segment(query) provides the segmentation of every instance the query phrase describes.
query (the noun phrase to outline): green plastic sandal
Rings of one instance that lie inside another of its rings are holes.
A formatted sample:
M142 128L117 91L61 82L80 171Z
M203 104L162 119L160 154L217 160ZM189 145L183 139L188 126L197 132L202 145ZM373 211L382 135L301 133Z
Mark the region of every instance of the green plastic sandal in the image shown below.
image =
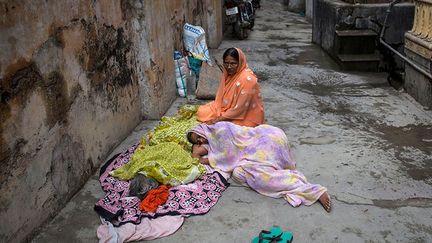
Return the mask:
M288 231L284 232L283 231L283 230L277 227L273 227L270 231L262 230L259 235L252 240L252 243L271 243L275 242L286 243L291 243L293 239L293 237L292 233Z

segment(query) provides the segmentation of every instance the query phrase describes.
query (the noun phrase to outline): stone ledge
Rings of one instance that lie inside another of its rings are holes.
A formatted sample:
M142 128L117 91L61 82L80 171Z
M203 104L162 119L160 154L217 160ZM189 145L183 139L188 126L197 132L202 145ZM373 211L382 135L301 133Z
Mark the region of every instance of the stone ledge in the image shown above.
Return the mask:
M417 0L417 2L431 3L432 5L432 0Z
M407 32L405 35L405 48L406 48L418 54L427 59L432 59L432 42L430 42L416 36L411 32Z
M322 2L325 2L331 5L337 6L340 7L354 6L359 7L384 7L389 5L389 3L378 2L372 3L356 3L348 1L336 0L325 0ZM413 3L409 1L402 1L402 2L397 4L397 6L401 6L408 5L406 4L412 5ZM432 1L432 0L421 0L424 1Z

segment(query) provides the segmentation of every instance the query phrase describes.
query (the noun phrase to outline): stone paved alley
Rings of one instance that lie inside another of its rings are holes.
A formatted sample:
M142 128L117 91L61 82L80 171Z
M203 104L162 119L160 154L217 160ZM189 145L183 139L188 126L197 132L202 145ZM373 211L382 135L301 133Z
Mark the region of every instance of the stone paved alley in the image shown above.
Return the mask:
M242 48L247 56L250 66L256 73L261 84L265 105L267 123L282 128L291 142L299 170L304 173L310 182L322 184L327 187L332 198L333 208L332 213L326 213L318 203L308 207L293 208L286 201L263 196L247 188L232 184L224 193L217 205L206 215L188 218L180 229L173 235L153 241L155 242L249 242L262 230L277 226L294 233L294 242L432 242L432 111L425 109L403 91L398 91L388 85L385 73L349 73L339 70L336 64L318 47L311 43L311 24L298 14L288 12L282 4L264 2L257 14L256 26L248 39L241 41L233 39L228 32L219 48L212 51L213 57L220 60L224 49L234 46ZM45 226L32 242L97 242L96 230L100 223L99 217L93 210L94 203L104 194L100 187L97 172L54 220ZM152 129L159 122L145 120L135 130L111 155L119 152L138 141L141 135ZM187 100L178 98L166 114L171 115Z

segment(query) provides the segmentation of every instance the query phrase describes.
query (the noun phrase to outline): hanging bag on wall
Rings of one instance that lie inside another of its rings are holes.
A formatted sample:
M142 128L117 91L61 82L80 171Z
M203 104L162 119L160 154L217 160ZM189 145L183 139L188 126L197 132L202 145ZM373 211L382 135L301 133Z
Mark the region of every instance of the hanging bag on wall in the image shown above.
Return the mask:
M185 58L180 52L176 51L175 50L174 55L175 72L176 80L177 90L180 97L186 97L187 93L187 75L188 77L190 71L189 64L187 56Z
M210 57L205 38L205 32L203 28L199 26L189 25L191 24L186 23L183 28L183 41L185 49L192 54L193 57L203 61L209 62L210 61Z

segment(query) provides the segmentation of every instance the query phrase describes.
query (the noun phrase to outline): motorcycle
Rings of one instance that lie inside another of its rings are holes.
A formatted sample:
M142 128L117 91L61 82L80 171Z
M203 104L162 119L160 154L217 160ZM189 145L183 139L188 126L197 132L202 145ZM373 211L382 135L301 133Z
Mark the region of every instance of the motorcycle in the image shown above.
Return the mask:
M261 7L260 2L260 0L252 0L252 4L254 9L256 9Z
M254 25L255 17L255 9L253 3L252 5L252 0L225 0L224 2L226 18L226 24L232 26L234 32L238 39L242 40L248 37L248 30L252 30Z

